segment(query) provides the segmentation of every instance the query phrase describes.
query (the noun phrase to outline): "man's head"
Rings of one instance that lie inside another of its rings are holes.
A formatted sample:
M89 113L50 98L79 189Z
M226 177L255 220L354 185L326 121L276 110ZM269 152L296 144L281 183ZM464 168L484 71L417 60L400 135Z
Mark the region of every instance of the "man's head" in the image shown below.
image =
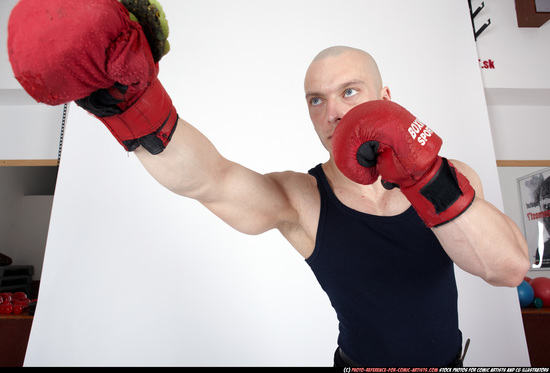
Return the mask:
M304 86L310 117L317 133L326 149L331 151L331 141L332 133L339 121L350 109L363 102L382 99L392 99L388 88L383 86L379 70L375 60L367 53L358 49L342 46L335 46L322 51L314 58L307 71Z

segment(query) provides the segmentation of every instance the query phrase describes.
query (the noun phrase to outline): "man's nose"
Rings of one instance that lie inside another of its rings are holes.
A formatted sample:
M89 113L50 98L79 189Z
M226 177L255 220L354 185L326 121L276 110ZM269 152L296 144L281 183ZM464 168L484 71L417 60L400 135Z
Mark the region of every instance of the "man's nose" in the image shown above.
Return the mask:
M330 101L327 105L327 122L335 126L337 125L343 116L345 112L344 111L343 104L338 102L339 101Z

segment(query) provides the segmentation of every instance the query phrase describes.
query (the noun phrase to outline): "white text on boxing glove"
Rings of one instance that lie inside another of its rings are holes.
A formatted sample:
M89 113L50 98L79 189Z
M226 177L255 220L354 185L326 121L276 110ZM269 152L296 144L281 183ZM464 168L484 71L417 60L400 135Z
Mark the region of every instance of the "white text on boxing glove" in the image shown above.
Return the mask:
M433 132L424 124L416 119L411 123L411 124L408 129L408 131L413 139L419 138L418 139L418 143L419 141L420 145L424 146L428 140L427 138L431 136Z

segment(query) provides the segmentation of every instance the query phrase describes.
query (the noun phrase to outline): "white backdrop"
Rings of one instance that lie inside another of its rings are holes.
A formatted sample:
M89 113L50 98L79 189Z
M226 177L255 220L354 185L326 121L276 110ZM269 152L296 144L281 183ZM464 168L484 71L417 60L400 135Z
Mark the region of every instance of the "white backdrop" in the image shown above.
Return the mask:
M70 109L53 208L39 299L25 362L26 366L331 366L337 335L337 321L333 310L306 263L277 232L251 237L233 231L194 201L173 195L157 184L143 169L133 154L127 154L98 121L73 104ZM366 49L378 60L385 82L392 91L392 98L420 117L444 139L443 154L470 163L483 179L487 198L501 209L502 203L478 61L466 2L346 0L282 0L275 2L250 0L162 1L169 19L171 51L161 62L161 80L170 93L181 116L203 131L226 157L261 172L289 169L303 172L328 158L309 121L303 93L304 72L315 54L330 45L348 45ZM460 319L464 337L472 339L466 365L529 366L516 289L490 287L481 280L459 271Z

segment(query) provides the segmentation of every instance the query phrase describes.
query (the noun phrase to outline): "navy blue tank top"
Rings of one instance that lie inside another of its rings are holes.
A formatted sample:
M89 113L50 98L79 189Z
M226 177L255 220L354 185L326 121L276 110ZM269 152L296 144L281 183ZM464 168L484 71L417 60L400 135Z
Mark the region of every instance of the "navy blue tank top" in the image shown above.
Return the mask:
M361 213L342 204L333 193L322 167L318 165L308 172L316 177L321 199L321 210L314 251L306 261L313 271L321 286L328 295L339 321L338 344L347 356L362 366L445 366L454 360L462 345L462 336L458 326L457 291L453 263L441 246L434 234L422 221L412 207L397 216L378 216Z

